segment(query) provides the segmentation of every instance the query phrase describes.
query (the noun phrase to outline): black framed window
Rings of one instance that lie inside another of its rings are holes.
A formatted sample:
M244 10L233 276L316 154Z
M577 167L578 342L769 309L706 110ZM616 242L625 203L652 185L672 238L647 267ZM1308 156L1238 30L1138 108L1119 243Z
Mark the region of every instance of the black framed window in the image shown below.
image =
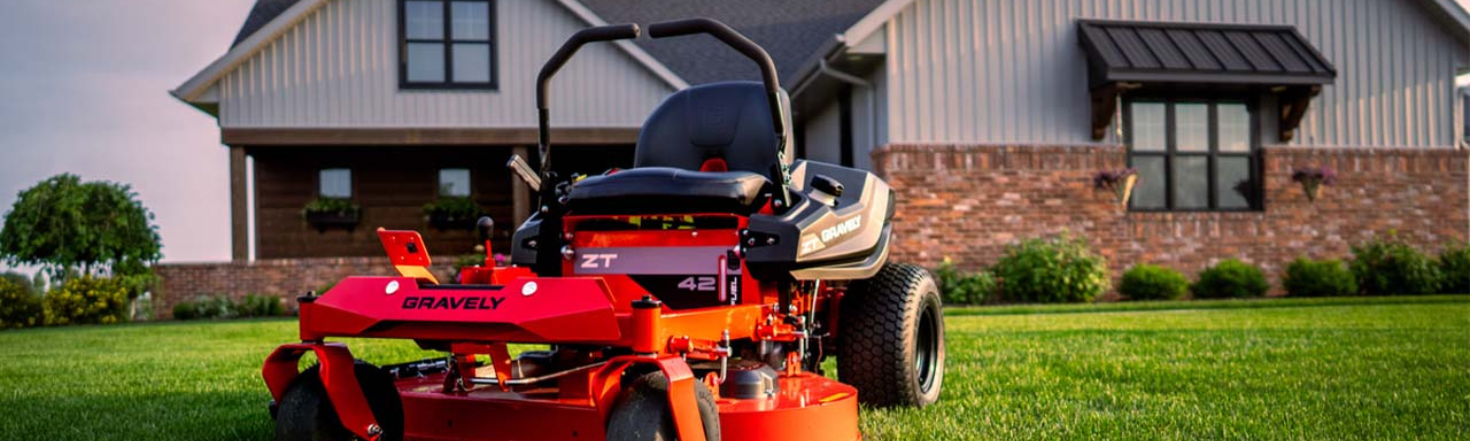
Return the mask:
M399 0L399 37L400 87L408 89L497 89L495 9L494 0Z
M1251 107L1240 100L1136 99L1127 101L1125 113L1130 165L1138 171L1139 179L1130 200L1130 208L1135 211L1242 211L1259 209L1259 167Z

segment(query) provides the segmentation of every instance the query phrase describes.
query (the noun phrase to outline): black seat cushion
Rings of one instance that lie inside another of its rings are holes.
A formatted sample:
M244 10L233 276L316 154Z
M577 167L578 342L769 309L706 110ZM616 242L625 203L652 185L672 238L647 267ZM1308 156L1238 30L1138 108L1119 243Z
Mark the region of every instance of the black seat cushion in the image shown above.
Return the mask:
M772 183L764 176L746 171L714 172L703 172L664 167L647 167L620 171L613 174L588 178L574 185L568 197L570 210L575 214L663 214L686 213L724 213L751 214L764 205L765 190Z
M782 159L780 139L775 132L767 97L761 82L736 81L698 85L674 93L658 106L643 125L635 151L635 168L652 167L670 167L698 171L707 160L717 158L726 162L729 170L750 172L769 176ZM788 164L794 156L788 143L784 157ZM782 108L787 107L783 93Z

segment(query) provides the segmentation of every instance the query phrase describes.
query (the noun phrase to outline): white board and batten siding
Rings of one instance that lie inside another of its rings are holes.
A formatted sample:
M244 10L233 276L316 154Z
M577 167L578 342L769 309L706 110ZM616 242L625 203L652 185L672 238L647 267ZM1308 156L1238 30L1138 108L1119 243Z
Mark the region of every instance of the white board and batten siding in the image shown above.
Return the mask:
M219 124L224 128L484 128L536 126L535 79L541 66L570 34L588 26L556 1L508 0L496 2L498 90L403 90L399 89L397 4L395 0L331 0L225 76L217 85L220 102ZM652 109L674 89L618 48L606 44L585 46L552 82L552 124L561 127L639 127Z
M1090 143L1087 64L1078 40L1078 18L1153 21L1293 25L1334 64L1339 77L1313 101L1292 144L1328 146L1394 146L1449 147L1455 144L1457 101L1453 83L1458 69L1470 67L1470 50L1418 0L917 0L886 23L887 125L884 138L873 144L953 142L1068 145ZM1110 130L1106 143L1116 143L1116 130Z

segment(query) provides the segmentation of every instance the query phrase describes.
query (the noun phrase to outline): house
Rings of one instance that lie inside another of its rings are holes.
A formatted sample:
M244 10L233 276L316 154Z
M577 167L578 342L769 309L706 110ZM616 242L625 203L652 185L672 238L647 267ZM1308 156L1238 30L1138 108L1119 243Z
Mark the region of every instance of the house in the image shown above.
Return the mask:
M1229 256L1255 262L1273 273L1295 256L1342 256L1353 243L1390 230L1429 247L1470 235L1470 197L1456 77L1470 66L1470 15L1451 0L1035 0L850 0L721 2L710 0L259 0L230 50L172 92L180 100L218 117L222 143L230 149L233 263L170 271L252 271L247 287L188 286L175 291L295 292L267 267L332 275L308 278L326 282L345 265L369 266L379 251L373 228L421 229L437 255L467 254L478 240L473 230L427 219L424 204L466 198L503 225L494 239L503 244L512 224L528 216L532 196L501 167L512 153L535 160L534 74L565 37L585 26L709 16L729 23L769 50L792 97L799 156L874 169L899 191L896 258L932 265L949 256L968 267L990 264L1014 240L1066 232L1087 237L1118 272L1137 262L1163 263L1190 272ZM588 47L557 78L552 92L552 136L561 172L591 173L628 164L641 120L665 95L694 83L758 77L754 66L708 39L642 40ZM1333 167L1340 181L1311 201L1289 176L1299 167ZM1139 180L1127 205L1092 185L1095 174L1130 167ZM301 210L318 198L351 200L357 217L309 223Z

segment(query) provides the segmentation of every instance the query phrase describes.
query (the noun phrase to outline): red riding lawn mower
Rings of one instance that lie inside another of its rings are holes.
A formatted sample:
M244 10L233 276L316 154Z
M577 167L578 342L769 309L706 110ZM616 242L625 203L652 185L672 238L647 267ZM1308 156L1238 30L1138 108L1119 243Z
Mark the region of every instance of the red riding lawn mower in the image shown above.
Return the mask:
M874 406L925 406L938 400L943 376L944 336L940 298L931 276L920 267L887 262L895 196L884 182L868 172L811 161L793 160L788 98L780 88L774 64L763 49L718 21L696 19L650 25L653 39L708 33L760 65L763 81L704 84L673 93L646 120L636 147L635 168L589 177L560 178L549 169L547 86L554 74L586 43L638 38L637 25L605 26L578 31L544 66L538 80L540 173L515 156L509 167L540 196L539 210L513 236L510 267L497 267L493 259L461 271L461 284L439 284L430 271L430 255L417 232L378 230L398 277L349 277L323 295L300 297L300 343L283 345L267 358L263 370L279 440L493 439L498 440L858 440L858 402ZM445 352L447 357L378 368L357 360L335 337L413 339L420 347ZM821 375L823 358L836 355L839 383ZM510 355L510 343L545 345L546 349ZM299 358L312 351L319 364L300 372Z

